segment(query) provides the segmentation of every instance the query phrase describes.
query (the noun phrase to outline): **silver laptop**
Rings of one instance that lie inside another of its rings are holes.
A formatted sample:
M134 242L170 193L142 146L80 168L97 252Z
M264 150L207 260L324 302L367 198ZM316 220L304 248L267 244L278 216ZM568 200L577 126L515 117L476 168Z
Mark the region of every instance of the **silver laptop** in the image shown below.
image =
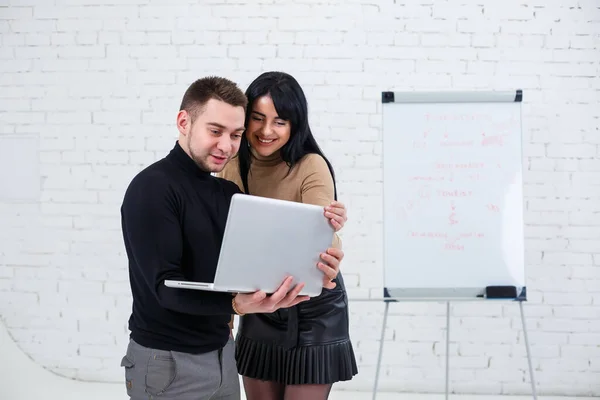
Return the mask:
M211 291L249 293L261 290L272 294L290 274L294 279L294 284L302 282L306 285L300 294L313 297L321 294L323 282L323 274L317 267L321 253L331 246L334 232L333 228L324 214L324 208L319 206L242 194L235 194L232 199L217 267L214 282L199 282L166 280L165 285L171 287Z

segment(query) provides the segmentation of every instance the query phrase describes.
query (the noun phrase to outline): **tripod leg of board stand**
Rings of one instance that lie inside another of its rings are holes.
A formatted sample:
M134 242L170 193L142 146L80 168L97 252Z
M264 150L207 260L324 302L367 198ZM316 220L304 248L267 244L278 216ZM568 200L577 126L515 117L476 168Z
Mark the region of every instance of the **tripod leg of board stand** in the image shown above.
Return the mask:
M448 400L449 396L449 362L450 346L449 348L450 340L450 302L447 302L447 314L446 323L447 327L446 332L446 365L445 388L445 399Z
M527 354L529 371L531 383L533 398L537 400L537 396L535 384L534 371L533 372L531 353L528 337L525 320L523 306L523 301L519 301L520 310L523 329L524 338Z
M381 364L382 354L384 344L385 332L389 307L389 302L385 301L385 310L384 312L382 328L380 342L378 358L376 370L374 386L373 391L373 395L372 399L375 400L377 392L379 376Z

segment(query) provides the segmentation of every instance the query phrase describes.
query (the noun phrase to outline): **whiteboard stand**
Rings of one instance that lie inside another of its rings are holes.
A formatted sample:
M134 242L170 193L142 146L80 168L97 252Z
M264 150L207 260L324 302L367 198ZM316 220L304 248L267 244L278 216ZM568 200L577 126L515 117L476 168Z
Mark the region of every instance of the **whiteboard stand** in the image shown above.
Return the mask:
M409 301L414 301L414 300L403 298L395 298L389 297L387 289L384 289L384 299L369 299L365 301L383 301L385 305L380 341L372 399L376 400L381 364L384 345L385 333L387 322L387 318L389 311L389 306L391 302ZM528 366L531 384L533 398L537 400L537 396L533 366L529 341L526 325L523 307L523 302L526 301L526 288L523 288L520 296L513 299L505 299L509 301L518 301L519 305L525 345L528 362ZM446 343L445 366L445 399L449 400L449 379L450 329L450 301L446 301ZM456 299L459 301L471 301L468 299Z
M362 301L384 301L385 307L373 394L376 399L390 302L429 301L446 303L446 322L445 395L448 400L449 386L450 303L460 301L518 301L520 310L533 396L537 400L529 342L522 303L526 300L524 235L523 166L521 109L523 91L442 92L382 92L383 224L383 298L362 299Z

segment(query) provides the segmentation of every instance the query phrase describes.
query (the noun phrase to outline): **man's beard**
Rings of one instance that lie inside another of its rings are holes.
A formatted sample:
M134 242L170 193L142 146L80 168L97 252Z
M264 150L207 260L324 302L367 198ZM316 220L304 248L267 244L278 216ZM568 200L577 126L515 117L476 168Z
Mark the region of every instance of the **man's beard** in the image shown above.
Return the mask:
M202 170L206 172L213 172L210 167L209 167L205 161L195 155L191 149L190 150L190 154L191 152L192 159L198 167Z
M192 137L191 131L188 137L187 146L189 150L191 158L200 169L206 172L212 172L207 164L207 162L197 155L191 145Z
M229 161L228 159L223 165L222 163L221 169L217 169L216 171L213 171L208 160L211 154L208 154L203 158L197 154L195 152L191 145L191 133L188 137L188 143L187 143L191 158L199 168L203 171L211 173L216 172L220 172L225 166Z

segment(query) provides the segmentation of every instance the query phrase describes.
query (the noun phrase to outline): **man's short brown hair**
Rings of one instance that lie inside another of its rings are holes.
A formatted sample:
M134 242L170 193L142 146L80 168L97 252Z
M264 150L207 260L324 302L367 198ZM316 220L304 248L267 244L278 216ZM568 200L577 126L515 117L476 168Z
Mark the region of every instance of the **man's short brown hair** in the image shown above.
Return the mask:
M246 112L247 102L247 98L243 92L236 83L225 78L212 76L201 78L192 83L186 91L183 97L180 109L187 111L190 115L192 123L200 113L201 114L206 103L211 99L222 101L233 106L241 106Z

